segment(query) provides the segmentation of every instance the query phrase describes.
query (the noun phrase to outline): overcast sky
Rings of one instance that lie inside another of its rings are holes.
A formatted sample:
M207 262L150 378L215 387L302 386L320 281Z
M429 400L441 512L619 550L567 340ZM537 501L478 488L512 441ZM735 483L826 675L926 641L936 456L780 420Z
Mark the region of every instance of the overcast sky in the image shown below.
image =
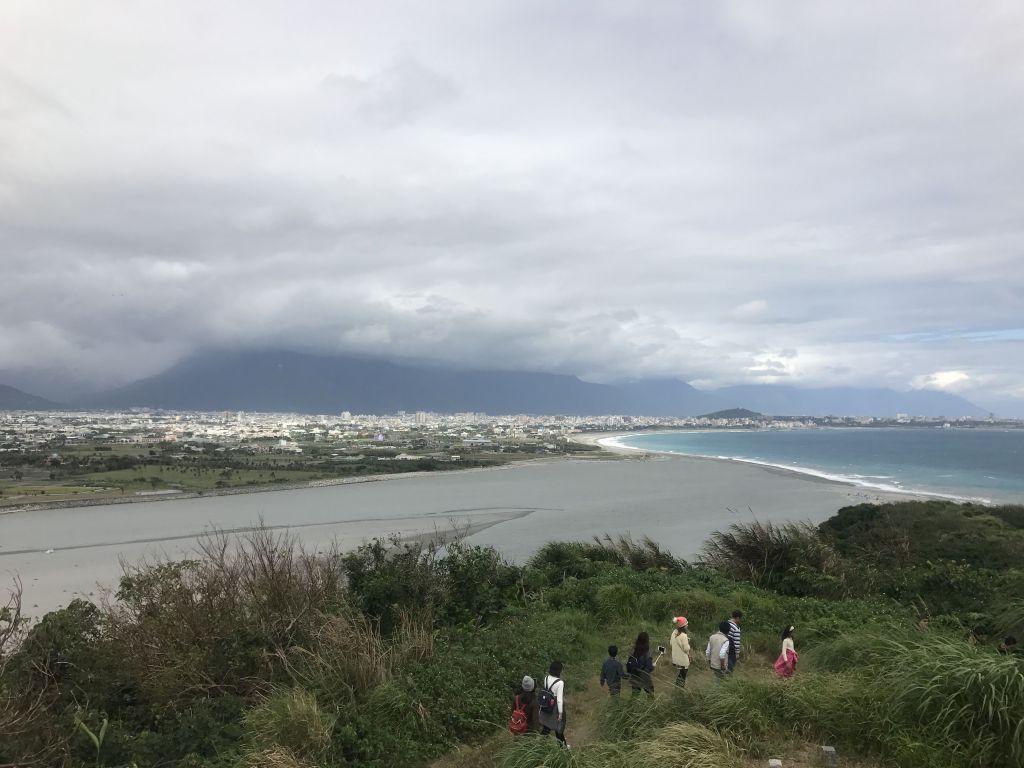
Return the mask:
M152 374L200 347L271 346L573 373L594 380L670 374L704 387L756 382L943 388L1005 411L1024 401L1024 3L1007 2L717 2L486 0L416 2L3 0L0 17L0 371L25 376L45 371L98 384Z

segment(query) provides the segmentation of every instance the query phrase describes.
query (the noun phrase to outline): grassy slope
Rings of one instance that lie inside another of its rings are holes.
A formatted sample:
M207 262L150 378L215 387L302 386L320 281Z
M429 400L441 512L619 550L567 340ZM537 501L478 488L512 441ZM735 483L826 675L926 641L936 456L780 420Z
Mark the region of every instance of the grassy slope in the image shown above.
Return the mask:
M833 743L849 764L929 768L1017 768L1024 760L1024 666L1016 659L996 656L992 645L973 645L958 615L933 616L931 631L918 633L916 607L881 596L854 596L859 585L846 580L841 600L780 593L676 561L652 544L551 544L526 567L508 566L489 550L455 546L440 560L429 550L371 545L351 554L308 559L271 533L255 533L242 550L184 566L151 566L129 576L120 610L79 606L49 615L27 638L20 652L5 657L0 642L0 720L36 704L18 745L0 740L0 764L23 758L13 750L49 749L44 764L85 766L96 758L72 719L78 715L95 731L106 717L110 723L101 757L108 766L129 764L216 768L275 765L334 768L426 765L458 747L436 766L644 768L761 765L768 756L783 756L787 766L816 761L815 745ZM667 644L671 615L688 615L696 661L686 692L672 692L670 665L659 663L655 698L610 703L596 684L600 662L612 641L625 653L637 630L649 630L653 645ZM510 692L525 672L538 678L553 657L566 661L572 754L560 753L548 739L511 739L504 734ZM744 610L744 659L736 679L718 686L698 658L709 633L734 607ZM780 627L795 623L802 664L794 681L776 681L769 670L778 648ZM807 557L807 530L792 540L774 531L763 540L772 552L794 546ZM757 531L740 537L759 563ZM859 575L828 554L830 566L852 578ZM803 577L784 589L820 588Z

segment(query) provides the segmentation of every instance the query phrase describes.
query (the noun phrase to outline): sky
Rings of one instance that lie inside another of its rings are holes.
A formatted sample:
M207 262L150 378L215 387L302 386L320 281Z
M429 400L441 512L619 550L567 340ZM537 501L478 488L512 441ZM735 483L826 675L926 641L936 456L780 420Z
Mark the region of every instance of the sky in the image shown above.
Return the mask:
M241 1L4 0L0 8L0 382L93 388L153 374L198 350L245 347L364 354L465 366L567 372L596 381L672 375L704 388L744 383L941 389L1004 413L1024 415L1024 5L1016 0L887 2L547 0L437 0L433 2Z

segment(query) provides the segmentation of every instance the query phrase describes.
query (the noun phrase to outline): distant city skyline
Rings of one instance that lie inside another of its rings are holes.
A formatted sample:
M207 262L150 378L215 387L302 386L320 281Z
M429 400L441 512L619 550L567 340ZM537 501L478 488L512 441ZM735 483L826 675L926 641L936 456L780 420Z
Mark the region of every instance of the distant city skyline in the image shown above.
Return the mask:
M283 349L576 375L595 382L673 376L704 389L754 383L940 390L1006 415L1024 416L1024 52L1019 43L1024 5L998 0L968 9L964 4L900 0L866 12L862 3L679 2L507 2L259 3L89 4L10 0L0 19L0 384L54 383L97 389L149 376L205 349Z

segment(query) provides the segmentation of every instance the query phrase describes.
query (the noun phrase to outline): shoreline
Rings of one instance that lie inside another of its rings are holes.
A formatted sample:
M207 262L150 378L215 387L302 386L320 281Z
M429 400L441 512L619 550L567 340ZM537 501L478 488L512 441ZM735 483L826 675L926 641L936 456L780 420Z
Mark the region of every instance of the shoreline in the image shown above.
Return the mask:
M987 497L964 495L920 489L908 489L876 483L860 482L850 478L807 467L794 466L738 457L714 456L653 449L624 445L619 440L635 435L674 434L676 430L637 430L625 432L594 433L589 439L577 441L597 446L615 455L641 457L662 456L690 460L715 462L725 464L753 466L768 472L812 482L823 483L857 489L866 493L877 494L877 501L882 502L903 499L920 500L939 499L963 503L973 503L991 506L1003 503L1014 503L1010 500L1001 501Z

